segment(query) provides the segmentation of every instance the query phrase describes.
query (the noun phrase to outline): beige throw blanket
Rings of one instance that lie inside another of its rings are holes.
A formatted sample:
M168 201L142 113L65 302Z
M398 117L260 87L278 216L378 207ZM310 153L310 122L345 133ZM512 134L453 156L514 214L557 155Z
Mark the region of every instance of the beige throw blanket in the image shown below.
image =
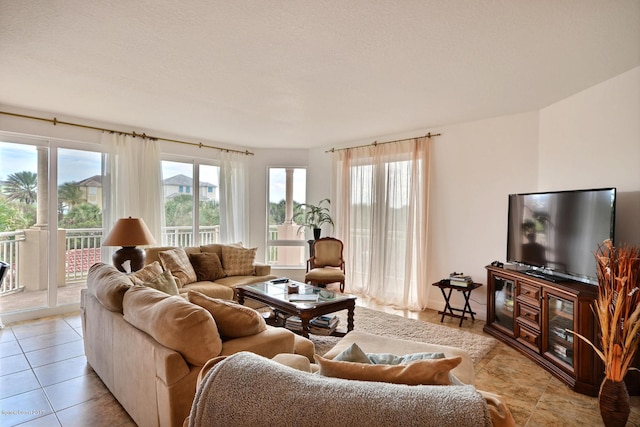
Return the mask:
M296 370L248 352L241 352L228 357L213 368L205 377L196 394L189 419L189 426L224 426L228 427L269 426L299 426L310 427L341 426L405 426L462 427L492 426L484 397L471 386L410 386L372 382L353 381L324 377Z

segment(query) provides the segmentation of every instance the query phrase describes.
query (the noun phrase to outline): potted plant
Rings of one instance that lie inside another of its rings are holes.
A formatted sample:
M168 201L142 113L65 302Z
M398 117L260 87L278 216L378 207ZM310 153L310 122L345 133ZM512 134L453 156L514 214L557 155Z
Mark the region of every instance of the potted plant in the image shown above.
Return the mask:
M601 415L606 426L624 426L630 414L629 396L623 380L629 369L634 369L631 365L637 352L640 341L640 248L633 246L614 247L611 241L607 240L596 251L598 284L598 295L594 303L593 308L600 331L601 351L585 337L573 332L577 336L589 344L603 361L605 366L605 377L600 389L599 402Z
M306 204L300 204L297 208L304 209L298 213L297 220L299 221L300 229L306 228L313 229L314 239L320 239L321 229L322 224L329 224L334 225L333 221L330 214L330 199L327 198L320 201L318 205ZM322 205L326 202L327 206Z

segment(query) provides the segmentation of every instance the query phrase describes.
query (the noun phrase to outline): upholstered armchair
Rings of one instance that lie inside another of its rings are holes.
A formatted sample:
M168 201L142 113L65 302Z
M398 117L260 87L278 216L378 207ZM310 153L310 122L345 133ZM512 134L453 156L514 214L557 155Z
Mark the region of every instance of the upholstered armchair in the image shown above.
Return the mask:
M315 286L325 286L330 283L340 282L340 291L344 293L345 283L345 263L343 257L343 244L340 240L330 237L326 237L314 241L313 246L313 254L307 261L307 268L305 278L305 282Z

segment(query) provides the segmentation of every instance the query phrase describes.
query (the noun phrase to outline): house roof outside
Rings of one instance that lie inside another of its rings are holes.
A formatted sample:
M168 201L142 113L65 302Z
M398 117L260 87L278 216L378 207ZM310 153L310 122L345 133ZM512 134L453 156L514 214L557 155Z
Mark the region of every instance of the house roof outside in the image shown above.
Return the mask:
M188 186L193 186L193 179L183 174L179 174L172 177L167 178L163 180L163 185ZM200 181L199 187L217 187L216 185L204 181Z
M96 187L102 187L102 176L100 175L95 175L93 176L77 182L75 183L77 186Z

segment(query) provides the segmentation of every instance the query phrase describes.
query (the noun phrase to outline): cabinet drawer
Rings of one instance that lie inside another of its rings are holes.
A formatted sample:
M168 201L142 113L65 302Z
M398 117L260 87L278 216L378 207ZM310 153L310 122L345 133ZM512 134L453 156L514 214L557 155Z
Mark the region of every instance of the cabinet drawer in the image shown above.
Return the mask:
M540 335L539 333L521 325L520 324L519 328L517 340L522 343L534 350L539 352L540 346Z
M534 330L535 329L539 330L540 326L540 310L537 308L531 307L527 305L523 304L518 304L517 307L518 310L517 317L519 321L523 321L528 324L535 326Z
M540 307L540 295L541 291L540 287L526 283L520 282L518 289L518 294L517 298L520 300L523 300L532 305L536 307Z

